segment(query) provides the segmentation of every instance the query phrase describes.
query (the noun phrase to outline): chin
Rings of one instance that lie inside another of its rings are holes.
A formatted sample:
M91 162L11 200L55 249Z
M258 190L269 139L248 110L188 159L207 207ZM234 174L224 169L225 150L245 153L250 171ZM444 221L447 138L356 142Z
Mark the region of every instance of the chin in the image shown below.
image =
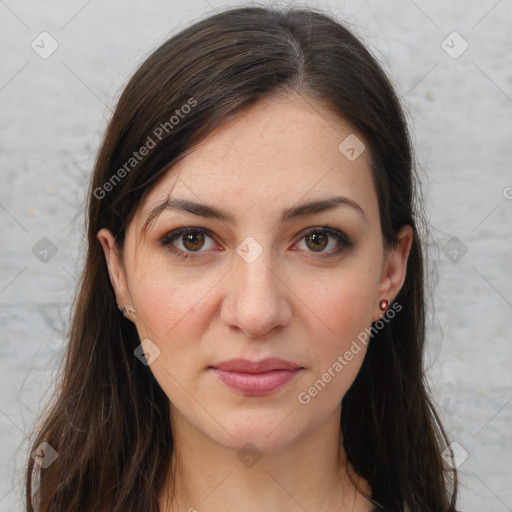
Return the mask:
M226 414L222 425L226 428L214 428L209 436L212 440L225 447L237 451L247 449L248 451L273 452L286 448L305 435L296 419L289 421L294 415L282 414L280 418L273 411L264 416L260 410L253 410L254 414L245 415L237 418ZM203 430L204 435L209 434Z

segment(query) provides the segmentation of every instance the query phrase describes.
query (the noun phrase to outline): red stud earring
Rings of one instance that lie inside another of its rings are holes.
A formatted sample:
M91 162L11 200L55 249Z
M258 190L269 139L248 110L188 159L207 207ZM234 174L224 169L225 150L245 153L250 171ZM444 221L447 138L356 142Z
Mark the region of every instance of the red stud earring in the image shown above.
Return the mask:
M385 311L388 309L389 305L389 304L388 300L384 299L381 299L379 303L379 309L384 312Z

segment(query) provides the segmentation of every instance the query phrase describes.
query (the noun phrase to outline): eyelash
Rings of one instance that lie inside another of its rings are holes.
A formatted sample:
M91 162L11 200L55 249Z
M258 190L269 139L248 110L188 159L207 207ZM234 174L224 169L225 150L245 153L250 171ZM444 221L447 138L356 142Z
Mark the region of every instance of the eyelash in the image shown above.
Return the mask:
M297 243L301 241L306 237L312 234L316 234L320 233L329 235L335 239L341 246L328 253L316 253L315 258L325 259L334 257L344 251L354 247L354 243L349 237L339 230L330 228L327 225L322 227L315 227L307 229ZM206 251L185 252L173 246L172 242L180 237L191 234L198 234L203 233L214 239L209 230L203 228L189 227L185 227L170 232L164 235L161 239L161 244L174 254L184 259L192 259L200 257L200 253ZM314 251L307 251L314 254Z

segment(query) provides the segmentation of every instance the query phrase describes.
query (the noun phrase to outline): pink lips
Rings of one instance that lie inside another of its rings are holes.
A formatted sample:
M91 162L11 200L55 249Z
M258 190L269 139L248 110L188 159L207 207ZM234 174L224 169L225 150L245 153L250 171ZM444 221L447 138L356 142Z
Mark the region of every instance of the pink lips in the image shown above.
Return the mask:
M242 393L255 396L268 394L278 389L283 386L297 375L302 368L297 364L277 358L270 358L257 362L241 359L234 359L217 364L210 368L226 385Z

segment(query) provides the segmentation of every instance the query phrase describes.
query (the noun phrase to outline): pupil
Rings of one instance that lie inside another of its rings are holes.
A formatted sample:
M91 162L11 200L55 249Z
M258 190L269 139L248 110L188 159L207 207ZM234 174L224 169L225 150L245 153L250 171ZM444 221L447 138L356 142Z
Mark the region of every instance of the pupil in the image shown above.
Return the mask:
M323 249L325 246L325 235L323 234L311 234L309 238L313 243L313 245L317 248ZM323 240L324 243L322 243L322 238Z
M198 247L193 247L197 245L198 245L198 240L201 236L201 234L197 233L193 233L186 235L185 247L186 245L191 243L192 247L187 247L193 249Z

